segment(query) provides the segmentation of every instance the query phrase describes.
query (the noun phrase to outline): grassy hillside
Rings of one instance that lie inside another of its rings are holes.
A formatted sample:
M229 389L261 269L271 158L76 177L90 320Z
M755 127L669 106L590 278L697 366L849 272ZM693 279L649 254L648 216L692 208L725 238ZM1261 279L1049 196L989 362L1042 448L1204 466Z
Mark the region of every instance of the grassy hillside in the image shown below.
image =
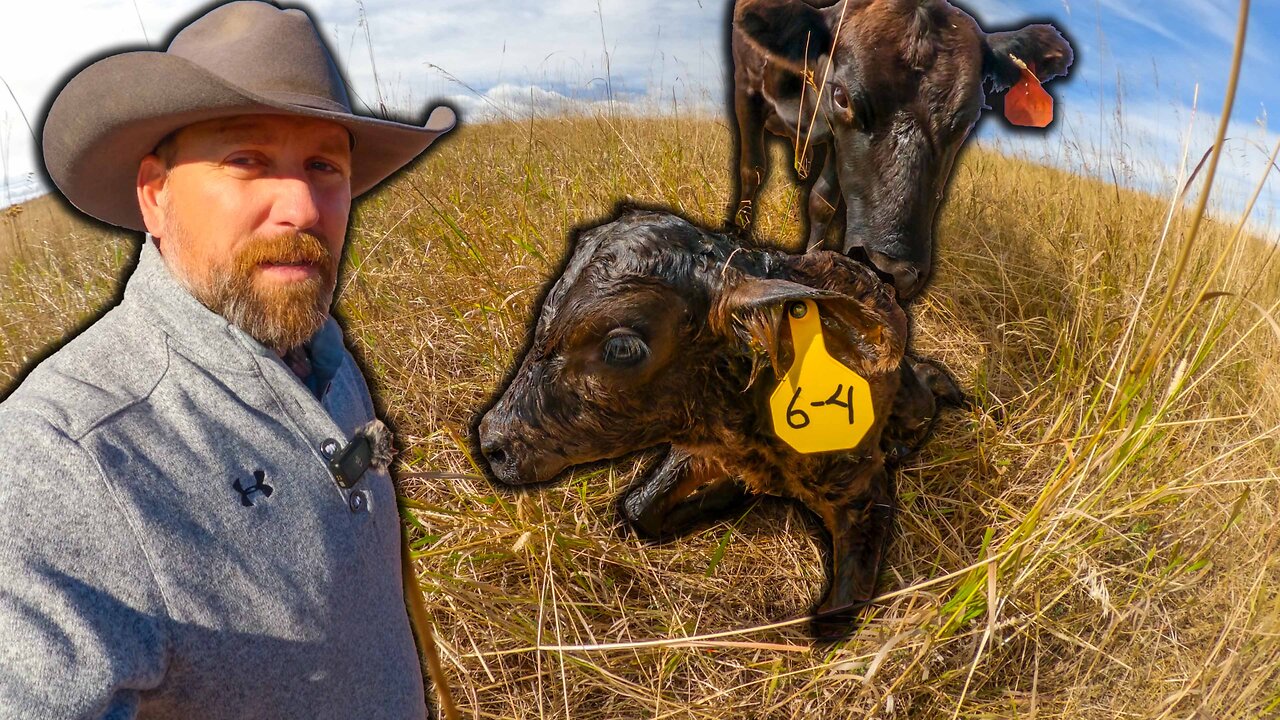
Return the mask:
M823 588L817 524L791 504L762 501L743 515L660 547L642 544L622 527L613 505L643 458L572 475L550 487L514 495L477 478L463 438L473 413L493 391L521 344L534 297L559 259L571 228L610 214L618 198L670 205L692 219L719 225L729 194L729 132L712 121L595 118L462 128L418 164L357 207L338 308L403 449L399 472L419 531L416 558L455 695L466 717L679 718L1242 718L1280 715L1280 448L1280 327L1274 322L1280 279L1268 247L1210 224L1195 242L1186 276L1159 311L1183 236L1179 215L1162 243L1168 202L990 153L969 151L960 162L941 223L934 283L914 307L914 349L946 363L977 399L976 411L949 413L917 461L898 475L899 529L882 581L884 595L867 623L844 644L814 648L802 622L759 628L806 613ZM137 240L65 218L48 199L0 219L0 388L31 359L111 297ZM794 245L800 236L796 199L780 162L758 214L758 233Z

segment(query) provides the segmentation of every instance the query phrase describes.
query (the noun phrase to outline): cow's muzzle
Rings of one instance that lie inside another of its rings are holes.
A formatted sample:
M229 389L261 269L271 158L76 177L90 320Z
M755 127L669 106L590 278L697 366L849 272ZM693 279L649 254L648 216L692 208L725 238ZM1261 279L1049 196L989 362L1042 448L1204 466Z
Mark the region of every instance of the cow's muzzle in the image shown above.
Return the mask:
M910 299L920 292L928 278L928 267L921 267L921 264L898 258L872 250L868 250L867 255L879 274L887 281L891 281L900 302Z

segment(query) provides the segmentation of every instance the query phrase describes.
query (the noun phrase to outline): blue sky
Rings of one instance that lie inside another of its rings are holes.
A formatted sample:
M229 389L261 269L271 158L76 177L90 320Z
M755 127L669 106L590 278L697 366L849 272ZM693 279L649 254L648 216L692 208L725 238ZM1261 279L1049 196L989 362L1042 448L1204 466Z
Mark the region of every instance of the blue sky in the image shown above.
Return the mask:
M471 121L506 115L522 117L600 100L611 90L616 100L635 104L638 111L669 111L673 101L683 110L721 113L726 0L488 0L363 0L364 22L357 0L317 0L305 4L334 48L359 97L376 106L379 100L406 115L417 115L430 99L448 99ZM1189 143L1193 164L1211 143L1225 90L1238 3L1222 0L958 0L988 30L1006 29L1037 21L1051 21L1067 32L1077 52L1070 77L1053 82L1059 118L1047 132L1015 131L994 116L981 124L978 142L1168 195L1184 144ZM45 190L34 171L38 159L19 106L35 124L58 77L87 58L168 39L178 22L208 4L175 0L55 0L41 3L9 3L0 14L0 75L14 95L0 87L0 157L5 184L0 190L0 206ZM1253 2L1246 59L1218 196L1224 210L1240 207L1262 170L1266 153L1280 135L1266 127L1277 85L1272 75L1280 65L1280 2ZM1280 179L1270 182L1258 222L1280 205ZM1193 128L1192 103L1199 91Z
M979 141L1019 149L1032 157L1064 158L1063 164L1168 196L1185 142L1189 145L1192 166L1211 147L1226 91L1239 5L1225 0L1166 0L1160 2L1117 0L1068 1L1060 0L976 0L966 5L991 29L1021 25L1026 18L1051 18L1068 32L1078 55L1070 77L1053 82L1061 122L1042 138L1023 132L1012 133L999 122L984 122ZM1264 169L1267 155L1279 137L1280 121L1270 122L1268 115L1280 106L1274 72L1280 65L1280 3L1252 2L1245 57L1215 199L1226 212L1242 207ZM1264 225L1280 204L1280 178L1270 179L1255 216L1256 225Z

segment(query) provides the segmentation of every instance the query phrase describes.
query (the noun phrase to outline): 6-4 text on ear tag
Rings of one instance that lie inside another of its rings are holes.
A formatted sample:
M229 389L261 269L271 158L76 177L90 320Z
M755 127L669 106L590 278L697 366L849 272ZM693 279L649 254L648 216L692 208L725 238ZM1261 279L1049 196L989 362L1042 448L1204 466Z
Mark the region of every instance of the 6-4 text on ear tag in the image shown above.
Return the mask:
M1030 67L1015 56L1009 55L1019 68L1021 73L1021 79L1006 94L1004 104L1006 118L1013 125L1043 128L1050 124L1053 118L1053 99L1043 88L1034 71L1034 66Z
M812 300L789 303L787 312L795 353L795 360L770 397L770 411L774 432L782 440L802 454L851 449L857 446L872 426L874 415L869 385L865 379L830 355L825 347L819 311Z

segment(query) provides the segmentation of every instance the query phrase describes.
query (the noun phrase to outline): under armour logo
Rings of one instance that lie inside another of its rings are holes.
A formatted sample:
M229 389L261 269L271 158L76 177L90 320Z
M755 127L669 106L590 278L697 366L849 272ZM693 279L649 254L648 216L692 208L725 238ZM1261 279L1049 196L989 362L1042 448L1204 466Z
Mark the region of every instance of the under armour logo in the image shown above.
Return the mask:
M264 497L268 497L273 493L273 488L265 482L265 474L263 470L256 470L253 472L254 484L245 486L240 479L236 479L232 485L235 490L241 494L241 504L247 507L255 505L250 498L255 493L261 493Z

